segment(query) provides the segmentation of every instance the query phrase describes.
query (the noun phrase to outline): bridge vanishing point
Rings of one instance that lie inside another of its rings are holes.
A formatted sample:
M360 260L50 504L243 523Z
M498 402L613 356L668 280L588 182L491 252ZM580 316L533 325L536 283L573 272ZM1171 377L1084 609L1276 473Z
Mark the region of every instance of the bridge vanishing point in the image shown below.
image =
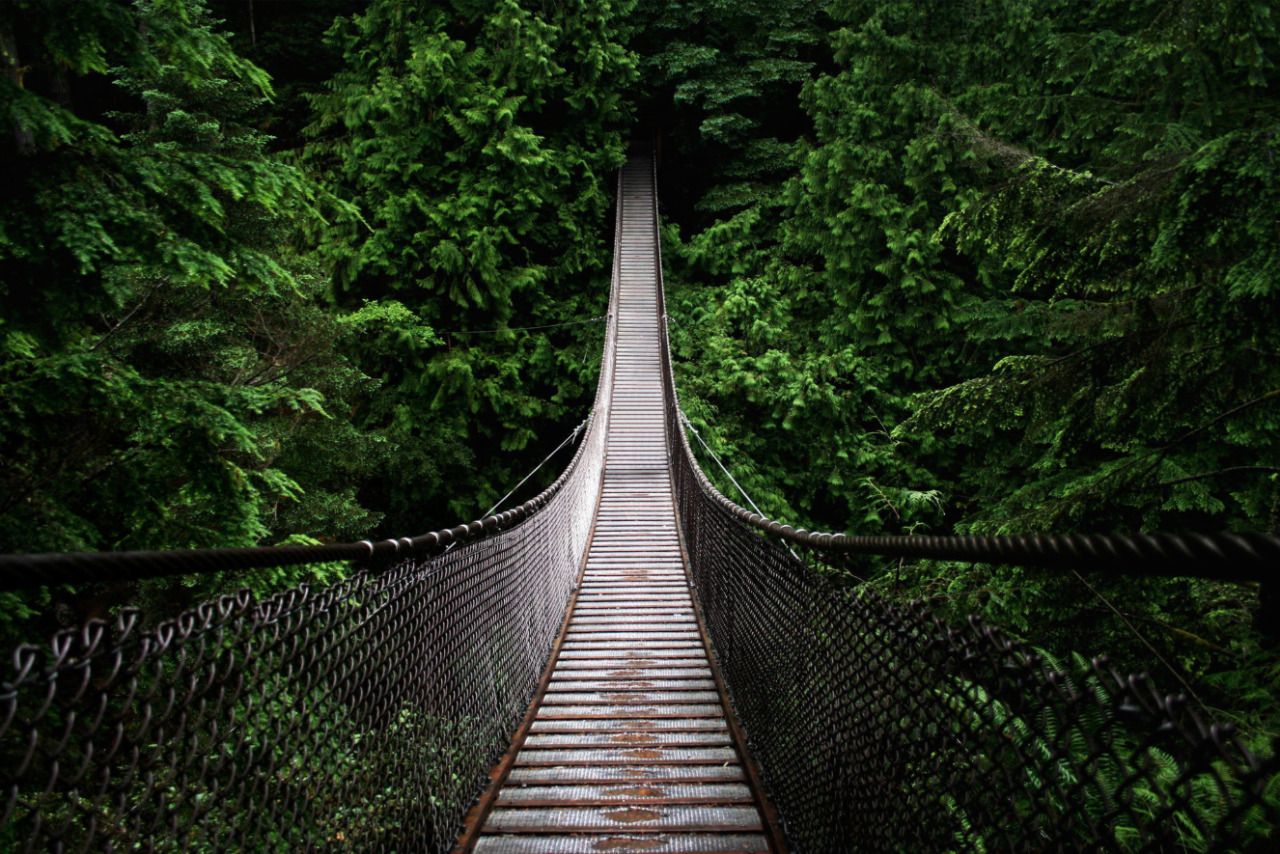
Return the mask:
M1260 758L1180 697L1098 659L1079 671L1061 672L991 627L947 625L918 604L895 603L819 571L853 552L1256 580L1280 561L1280 540L1266 537L854 537L798 531L743 509L720 494L700 470L684 433L666 342L653 159L637 153L620 172L610 316L596 404L573 460L548 491L515 509L420 537L332 546L0 558L0 584L7 587L347 560L367 567L329 588L302 586L260 601L245 592L202 605L174 621L148 627L136 611L62 632L47 646L19 646L0 686L0 851L457 852L483 854L904 851L1263 850L1276 825L1277 758Z

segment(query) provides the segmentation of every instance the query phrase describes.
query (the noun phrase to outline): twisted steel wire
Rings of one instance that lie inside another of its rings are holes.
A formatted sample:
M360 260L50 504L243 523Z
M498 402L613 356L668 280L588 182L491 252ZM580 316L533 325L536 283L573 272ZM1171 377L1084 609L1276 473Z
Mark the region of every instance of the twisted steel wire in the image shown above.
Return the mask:
M806 532L741 507L720 493L699 467L684 429L664 325L662 353L668 446L681 531L702 613L734 707L793 849L798 852L1097 851L1271 851L1280 821L1280 738L1264 760L1250 751L1228 726L1204 721L1189 708L1185 695L1165 695L1143 674L1127 674L1100 656L1074 669L1059 666L971 616L965 626L948 625L919 603L895 604L869 589L842 587L794 555L791 545L834 565L850 554L992 562L1052 568L1107 569L1140 574L1266 580L1280 567L1280 537L1242 534L1170 536L878 537Z
M144 551L0 555L0 591L58 584L137 580L147 578L347 561L358 566L377 568L412 559L419 560L441 554L452 545L482 540L517 526L543 508L564 489L590 442L583 440L565 471L543 493L503 513L491 514L473 522L412 537L329 545ZM594 415L585 422L589 434Z
M567 471L543 494L519 508L422 537L335 546L0 558L0 586L348 560L388 567L315 591L305 585L259 602L240 592L147 630L136 611L57 635L49 648L19 647L0 692L0 848L22 850L440 851L450 846L467 805L521 716L547 657L585 547L599 483L604 431L595 414ZM718 493L696 464L682 428L666 342L662 348L668 442L683 537L706 622L735 704L797 850L1181 850L1232 850L1258 843L1278 817L1263 793L1277 778L1276 758L1258 759L1227 728L1200 720L1183 701L1099 658L1069 674L980 623L948 627L918 605L895 605L869 591L839 588L782 547L790 543L828 560L860 553L1264 579L1276 564L1277 540L1249 535L1198 537L861 538L796 530L742 509ZM617 324L611 316L594 414L608 412Z
M584 557L600 488L618 327L610 316L597 394L586 433L566 470L541 495L512 510L415 538L326 546L81 555L31 555L0 558L0 584L9 587L348 560L370 567L322 590L303 585L260 601L244 590L150 628L134 610L57 634L49 646L18 646L0 681L0 851L322 852L441 852L453 847L465 813L516 729L540 681ZM618 272L615 264L612 302L616 302Z
M795 528L742 507L721 494L695 461L692 475L699 489L742 525L803 549L832 564L841 556L855 554L907 558L1012 564L1028 567L1118 571L1125 574L1167 577L1203 577L1237 581L1280 581L1280 536L1259 533L1096 535L945 536L933 535L887 536L848 535L841 533L812 532ZM677 400L670 423L683 433ZM685 438L672 453L693 453Z

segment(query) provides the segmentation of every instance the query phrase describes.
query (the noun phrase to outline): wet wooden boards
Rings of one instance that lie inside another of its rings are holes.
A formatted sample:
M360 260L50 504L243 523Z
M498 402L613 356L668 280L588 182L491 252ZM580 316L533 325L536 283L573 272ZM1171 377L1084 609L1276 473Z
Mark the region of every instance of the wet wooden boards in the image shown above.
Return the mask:
M621 178L617 349L603 488L583 578L549 677L519 752L494 776L505 781L490 805L473 849L480 854L587 854L591 852L769 852L760 810L731 729L695 612L678 537L667 456L660 355L661 339L655 196L651 163L646 157L631 159Z

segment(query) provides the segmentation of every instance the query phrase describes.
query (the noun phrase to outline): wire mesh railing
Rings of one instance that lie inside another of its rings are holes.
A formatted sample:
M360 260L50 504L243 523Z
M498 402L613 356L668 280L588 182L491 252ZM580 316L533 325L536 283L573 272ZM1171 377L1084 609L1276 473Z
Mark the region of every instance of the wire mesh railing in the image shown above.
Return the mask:
M894 604L869 590L841 588L798 561L780 542L760 536L704 491L690 466L677 464L677 491L684 534L707 627L738 715L796 851L1022 851L1026 850L1243 851L1271 836L1277 821L1277 761L1258 759L1224 727L1199 719L1182 697L1163 694L1147 678L1118 670L1102 657L1076 669L1052 663L975 620L957 628L932 617L923 606Z
M584 556L600 488L611 395L616 322L611 312L593 415L570 465L548 490L515 509L421 537L333 546L81 555L8 556L0 560L0 585L9 587L95 578L125 579L228 569L346 560L383 565L322 589L301 586L257 602L247 591L201 605L175 620L148 627L136 610L56 635L49 647L19 646L0 684L0 851L311 852L443 852L453 847L467 810L523 717L551 652Z
M106 572L120 578L340 559L385 565L324 589L299 587L258 602L242 591L151 628L133 611L57 635L49 647L20 646L0 687L0 851L444 851L452 845L466 809L519 722L537 685L579 569L599 491L617 326L611 316L594 415L571 464L550 489L512 511L412 539L324 547L0 558L0 586L72 580ZM743 509L719 494L698 467L681 426L669 355L664 346L667 428L681 526L699 598L728 688L797 851L1265 850L1277 819L1277 759L1253 756L1227 728L1201 719L1181 700L1098 659L1074 669L1057 666L980 623L949 627L918 605L894 604L868 590L841 587L791 554L791 545L831 562L853 552L1011 561L1035 565L1110 565L1159 574L1210 572L1218 577L1257 577L1258 566L1273 571L1280 548L1276 538L858 538L796 531Z
M433 561L409 561L377 576L365 572L322 591L299 587L259 602L244 594L221 599L145 632L136 612L126 612L113 627L99 622L56 638L51 649L21 648L0 696L8 842L18 851L296 851L301 850L446 851L476 787L525 710L558 629L576 562L559 529L573 512L565 501L530 519L535 535L499 536L458 548ZM536 575L522 571L531 558L547 569Z
M698 465L684 429L667 346L663 348L668 443L680 524L701 609L733 706L795 852L1144 851L1273 851L1280 817L1280 759L1251 754L1229 727L1199 718L1182 696L1163 694L1147 677L1119 670L1105 658L1062 667L972 618L963 626L947 625L918 603L893 603L866 587L845 587L795 555L799 548L819 562L838 566L850 553L1018 563L1023 565L1260 580L1280 567L1280 538L1262 535L1103 537L854 537L796 530L740 507L720 494Z

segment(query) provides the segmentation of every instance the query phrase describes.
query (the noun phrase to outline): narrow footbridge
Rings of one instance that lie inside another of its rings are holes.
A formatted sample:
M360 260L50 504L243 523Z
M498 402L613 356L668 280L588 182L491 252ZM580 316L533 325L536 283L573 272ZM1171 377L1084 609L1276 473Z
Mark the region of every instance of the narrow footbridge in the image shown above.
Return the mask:
M677 526L664 418L663 331L652 170L647 159L636 159L622 171L614 304L616 318L612 386L607 408L601 492L587 548L584 572L570 601L568 619L529 719L496 777L498 785L481 804L472 821L481 831L475 849L483 854L649 850L696 851L768 851L760 809L743 767L742 745L734 741L693 599Z
M826 570L856 553L1262 580L1280 564L1280 540L1263 536L974 538L849 536L798 531L743 509L718 492L700 469L686 439L666 345L654 162L639 154L620 173L610 317L596 403L572 461L546 492L513 510L415 538L302 548L0 557L0 585L9 587L347 560L361 567L348 580L325 588L299 587L262 600L242 591L155 626L133 611L57 634L51 644L16 648L0 683L0 851L475 852L482 854L590 854L604 852L1274 851L1279 767L1176 696L1101 659L1061 671L990 627L941 623L920 605L891 602Z

